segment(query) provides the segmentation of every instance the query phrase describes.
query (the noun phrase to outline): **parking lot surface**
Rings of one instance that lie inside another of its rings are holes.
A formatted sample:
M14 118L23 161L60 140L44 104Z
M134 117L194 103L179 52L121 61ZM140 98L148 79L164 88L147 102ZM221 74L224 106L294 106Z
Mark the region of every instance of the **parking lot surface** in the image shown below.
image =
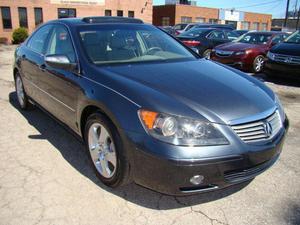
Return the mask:
M13 53L15 46L1 46L0 48L0 198L0 224L6 225L11 224L135 224L141 225L146 224L228 224L232 225L253 224L300 224L300 82L283 79L269 80L262 74L255 76L263 81L277 93L282 101L290 121L290 129L280 159L275 165L252 181L247 183L211 193L184 197L173 197L160 194L133 184L114 190L106 188L99 182L90 166L82 144L55 121L37 108L30 111L21 111L18 106L13 82L12 71Z

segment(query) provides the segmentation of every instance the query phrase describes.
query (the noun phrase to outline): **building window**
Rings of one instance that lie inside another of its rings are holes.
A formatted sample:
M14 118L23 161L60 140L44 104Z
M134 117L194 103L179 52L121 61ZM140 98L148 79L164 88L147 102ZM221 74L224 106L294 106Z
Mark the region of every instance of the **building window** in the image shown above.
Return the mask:
M2 21L4 30L5 29L12 29L12 25L11 16L10 8L8 7L1 7Z
M209 19L209 23L212 24L218 24L219 20L218 22L218 19Z
M110 10L105 10L105 16L112 16L112 11Z
M250 30L250 22L248 22L244 21L243 23L242 21L242 29L246 30Z
M191 23L192 21L192 17L190 17L182 16L181 18L181 22L184 23Z
M123 17L123 11L121 10L117 10L117 16L122 17Z
M262 23L261 26L261 30L263 31L267 31L267 23Z
M201 17L196 17L196 22L199 23L205 23L205 18Z
M258 31L259 29L259 23L257 22L253 22L252 27L252 29Z
M43 13L42 8L34 8L35 24L35 26L38 26L39 24L43 23Z
M58 8L58 16L59 20L61 18L69 18L76 17L76 9L66 8Z
M18 8L19 20L19 26L22 27L28 28L28 22L27 13L27 9L24 7L20 7Z
M128 17L134 18L134 11L128 11Z
M170 17L162 17L162 26L169 26L170 24Z

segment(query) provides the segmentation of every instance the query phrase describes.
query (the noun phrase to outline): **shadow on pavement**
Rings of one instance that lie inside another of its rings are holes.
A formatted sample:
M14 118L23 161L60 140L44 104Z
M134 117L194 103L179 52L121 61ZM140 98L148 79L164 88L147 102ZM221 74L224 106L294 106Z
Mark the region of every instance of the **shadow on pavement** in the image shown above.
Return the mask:
M295 87L300 87L300 82L299 78L298 80L296 79L284 77L270 77L262 73L258 73L260 74L253 74L252 76L264 82L268 82L273 83L279 85Z
M174 197L161 194L147 189L134 184L132 184L113 190L103 185L95 175L82 143L69 132L65 129L57 122L45 113L36 107L32 110L26 111L21 110L18 104L16 93L14 92L9 94L9 101L12 106L21 113L31 126L33 126L41 135L29 135L28 138L33 139L44 139L48 141L57 149L68 163L80 173L88 178L101 188L126 200L133 203L147 208L156 209L171 209L183 207L188 207L199 204L217 200L233 194L247 186L251 181L214 192L183 197Z

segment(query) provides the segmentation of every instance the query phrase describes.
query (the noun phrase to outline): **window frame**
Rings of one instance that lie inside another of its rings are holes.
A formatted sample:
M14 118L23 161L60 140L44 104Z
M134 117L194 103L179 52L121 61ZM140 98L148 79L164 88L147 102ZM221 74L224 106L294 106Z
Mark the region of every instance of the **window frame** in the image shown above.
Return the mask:
M28 28L28 15L27 8L25 7L18 7L19 24L20 27ZM25 19L25 21L22 21L22 19ZM23 16L24 16L24 18L20 18ZM24 13L24 15L21 14Z
M44 22L43 13L43 8L41 7L34 7L34 13L35 25L36 27L43 23ZM37 16L36 15L38 14L35 14L39 11L41 14L40 13L41 17L40 23L37 23Z
M136 11L130 10L128 12L128 17L131 18L135 18L135 12Z
M124 13L123 10L117 10L117 16L120 17L124 17ZM122 15L119 15L120 12Z
M112 10L108 9L105 9L104 14L104 16L112 16ZM109 12L110 15L105 15Z
M1 9L2 25L4 30L9 30L13 28L12 23L11 8L8 6L2 6L0 7ZM5 25L5 20L3 16L4 13L2 12L6 9L8 9L8 11L9 19L5 19L8 20L9 20L9 25L7 28Z
M58 19L67 18L75 18L77 16L77 12L76 8L57 8L57 15ZM61 10L66 10L67 12L68 17L60 17L59 14ZM74 13L74 17L70 17L69 14L70 16L70 10L74 10L75 14Z

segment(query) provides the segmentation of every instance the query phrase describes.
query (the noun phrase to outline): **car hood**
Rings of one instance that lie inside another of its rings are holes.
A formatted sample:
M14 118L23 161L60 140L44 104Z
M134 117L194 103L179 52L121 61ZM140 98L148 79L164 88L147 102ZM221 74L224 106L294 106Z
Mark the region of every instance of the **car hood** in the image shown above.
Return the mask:
M260 46L255 44L251 44L236 42L228 42L230 43L226 43L218 46L215 48L219 50L230 51L244 51L244 50L257 48Z
M180 62L160 63L153 63L122 65L107 67L104 70L108 72L110 77L116 80L122 80L122 83L130 82L124 86L128 89L123 89L123 94L136 102L142 107L150 108L153 110L160 110L156 105L175 105L174 110L177 108L182 108L183 105L195 111L211 121L221 123L230 123L231 121L247 117L254 114L258 114L268 110L274 106L274 97L273 92L262 83L255 79L234 69L227 69L222 65L213 62L208 60L200 59L200 60ZM137 93L133 91L135 85L142 86ZM153 102L152 106L148 106L147 102ZM156 91L152 94L150 90Z
M273 48L272 46L271 52L279 54L290 55L296 56L300 56L300 44L288 43L281 43L277 45L276 44Z

